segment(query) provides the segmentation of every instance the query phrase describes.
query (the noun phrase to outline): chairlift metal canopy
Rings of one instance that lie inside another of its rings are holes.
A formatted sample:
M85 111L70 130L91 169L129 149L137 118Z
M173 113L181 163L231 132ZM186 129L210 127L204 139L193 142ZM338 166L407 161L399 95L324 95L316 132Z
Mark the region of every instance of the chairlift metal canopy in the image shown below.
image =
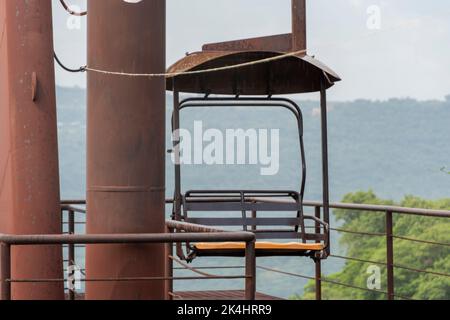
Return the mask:
M280 60L210 73L181 75L176 76L176 89L181 92L205 94L242 95L277 95L307 93L320 91L323 82L326 90L342 79L334 71L318 60L305 54L284 57ZM215 51L206 50L189 54L167 69L169 73L180 73L190 71L196 71L229 66L280 56L286 52L262 51ZM167 81L167 90L174 90L173 82L174 77L169 77Z

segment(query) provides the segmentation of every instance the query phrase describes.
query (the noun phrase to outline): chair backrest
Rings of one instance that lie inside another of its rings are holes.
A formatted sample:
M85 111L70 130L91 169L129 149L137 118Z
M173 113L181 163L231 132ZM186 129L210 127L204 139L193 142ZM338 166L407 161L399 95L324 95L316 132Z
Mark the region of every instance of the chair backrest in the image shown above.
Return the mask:
M210 226L234 228L238 227L245 231L250 231L255 233L257 239L303 239L303 234L298 230L304 230L303 210L300 196L298 192L292 191L260 191L250 190L246 191L232 190L225 191L190 191L186 193L183 199L183 212L180 218L186 222L202 225ZM218 216L218 214L227 212L241 212L241 217ZM267 216L266 212L276 212L277 216ZM290 202L283 201L277 202L276 199L290 199ZM214 212L215 216L206 216L206 212ZM191 216L190 212L197 212L196 216Z

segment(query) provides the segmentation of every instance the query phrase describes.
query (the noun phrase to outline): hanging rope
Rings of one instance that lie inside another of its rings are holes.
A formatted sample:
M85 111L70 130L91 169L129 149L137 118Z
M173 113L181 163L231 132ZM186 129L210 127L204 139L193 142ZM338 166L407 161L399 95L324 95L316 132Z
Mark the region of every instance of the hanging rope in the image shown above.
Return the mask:
M70 9L70 7L66 4L64 0L60 0L60 2L64 9L70 14L76 16L85 16L87 15L87 11L77 12L74 11Z
M103 74L120 76L135 77L163 77L167 78L185 75L193 75L210 73L229 70L247 67L270 62L281 60L285 58L302 54L306 53L306 50L302 50L284 54L277 56L248 62L227 66L208 69L201 70L180 72L168 73L155 73L151 74L139 73L131 73L110 71L93 68L88 66L83 69L86 71L93 72Z

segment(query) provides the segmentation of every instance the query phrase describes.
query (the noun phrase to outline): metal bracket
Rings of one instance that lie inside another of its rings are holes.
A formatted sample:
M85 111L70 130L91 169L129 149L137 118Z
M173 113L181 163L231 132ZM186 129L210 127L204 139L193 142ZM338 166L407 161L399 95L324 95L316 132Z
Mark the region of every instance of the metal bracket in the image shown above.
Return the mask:
M36 72L33 72L31 78L31 97L33 102L36 101L37 96L38 82L37 76Z

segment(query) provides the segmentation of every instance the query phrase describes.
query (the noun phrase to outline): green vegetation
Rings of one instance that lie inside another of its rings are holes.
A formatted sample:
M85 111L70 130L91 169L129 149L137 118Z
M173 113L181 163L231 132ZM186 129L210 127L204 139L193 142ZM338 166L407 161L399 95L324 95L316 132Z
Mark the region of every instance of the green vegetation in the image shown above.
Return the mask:
M450 274L450 247L434 245L395 239L394 246L394 259L396 265L436 272ZM415 272L408 270L395 268L395 289L397 295L417 299L450 299L450 277ZM394 234L398 236L450 244L450 219L394 214ZM344 234L340 239L341 246L345 248L347 256L374 261L386 262L386 242L385 237L368 237L350 234ZM335 210L335 216L342 224L342 229L366 232L385 233L385 213L360 212L347 210ZM407 207L450 210L450 199L431 201L408 195L400 204L378 198L373 191L347 194L342 201L348 203L396 205ZM367 280L370 275L366 272L371 264L352 261L347 261L342 271L326 278L361 287L367 288ZM323 299L387 299L385 294L354 289L328 283L323 283ZM314 283L310 282L306 287L304 296L300 299L314 299ZM386 291L386 268L381 265L381 291Z

